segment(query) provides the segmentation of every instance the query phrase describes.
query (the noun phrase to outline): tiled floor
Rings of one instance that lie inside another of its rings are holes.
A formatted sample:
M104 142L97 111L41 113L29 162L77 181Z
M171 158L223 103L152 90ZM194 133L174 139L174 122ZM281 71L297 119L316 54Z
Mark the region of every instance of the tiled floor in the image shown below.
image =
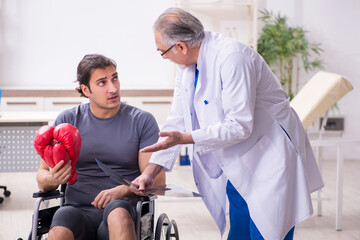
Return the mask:
M323 173L324 179L326 185L323 192L330 200L323 202L323 217L314 216L295 227L295 240L356 240L360 239L360 161L345 161L344 170L343 231L335 231L335 191L336 163L333 161L325 161ZM0 173L0 185L7 185L9 189L12 193L10 197L5 199L4 203L0 205L0 240L11 240L20 237L26 239L30 228L32 211L35 200L31 198L32 192L37 191L35 177L35 173ZM157 201L157 213L166 212L170 218L175 219L178 225L180 233L180 239L185 240L215 240L220 238L216 226L207 210L200 199L193 198L179 199L181 198L159 197ZM167 181L170 183L176 184L195 191L190 168L177 166L172 173L168 174ZM315 211L316 213L316 204L314 204Z

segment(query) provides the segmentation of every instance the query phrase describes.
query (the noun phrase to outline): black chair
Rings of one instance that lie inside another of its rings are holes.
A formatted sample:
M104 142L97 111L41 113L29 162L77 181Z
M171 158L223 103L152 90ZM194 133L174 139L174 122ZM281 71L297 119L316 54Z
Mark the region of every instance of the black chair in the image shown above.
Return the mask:
M5 197L9 197L11 193L12 192L8 191L6 186L0 186L0 189L4 189L3 193ZM2 197L0 197L0 205L4 200L4 198Z
M179 240L179 235L177 225L175 221L168 218L168 216L164 213L160 214L157 221L156 228L154 224L155 204L156 195L149 197L141 197L137 204L136 209L137 218L135 223L135 227L137 240ZM35 204L31 231L28 238L30 240L38 240L45 236L50 229L52 218L58 208L62 206L64 202L64 194L66 185L61 185L60 190L56 190L47 192L37 192L33 194L33 197L37 199ZM40 206L42 202L52 199L60 199L60 204L56 206L46 208L40 210ZM18 240L22 240L20 237ZM155 235L154 232L154 227L155 229Z

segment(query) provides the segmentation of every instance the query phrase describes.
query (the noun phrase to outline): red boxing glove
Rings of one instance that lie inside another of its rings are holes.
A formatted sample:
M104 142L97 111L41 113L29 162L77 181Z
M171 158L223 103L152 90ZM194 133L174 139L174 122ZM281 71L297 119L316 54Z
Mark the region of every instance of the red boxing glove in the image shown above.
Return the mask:
M34 146L36 151L47 164L49 167L53 168L59 161L64 160L64 166L70 159L72 167L71 175L68 181L69 185L75 183L77 176L75 165L80 153L81 143L81 138L78 129L70 124L66 123L62 123L55 127L50 126L46 125L39 128L35 136L34 142Z

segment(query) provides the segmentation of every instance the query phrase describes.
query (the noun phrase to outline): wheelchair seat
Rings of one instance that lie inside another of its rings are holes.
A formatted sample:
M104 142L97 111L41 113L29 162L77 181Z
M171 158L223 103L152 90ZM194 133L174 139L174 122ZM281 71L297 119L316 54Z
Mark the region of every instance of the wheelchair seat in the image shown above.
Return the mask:
M138 240L179 240L179 235L177 225L175 221L168 218L168 216L164 213L160 214L157 221L156 226L154 225L155 211L155 202L156 196L150 196L148 197L140 197L140 199L137 203L136 210L136 220L135 224L136 238ZM30 240L43 239L50 229L52 218L56 211L58 209L63 205L65 196L65 191L66 183L65 185L61 185L60 190L56 190L47 192L35 192L32 197L37 198L34 208L34 212L32 222L32 228L28 238ZM40 206L42 203L54 199L60 199L60 205L49 207L40 210ZM22 240L20 237L18 240Z

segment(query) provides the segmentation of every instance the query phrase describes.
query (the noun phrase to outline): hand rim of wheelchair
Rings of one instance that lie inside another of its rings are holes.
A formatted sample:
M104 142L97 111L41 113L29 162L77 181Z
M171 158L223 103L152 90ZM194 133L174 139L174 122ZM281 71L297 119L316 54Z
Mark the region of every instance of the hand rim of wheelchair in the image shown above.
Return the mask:
M158 218L155 231L155 240L173 240L171 239L179 240L179 235L177 225L175 221L173 220L169 220L168 216L164 213L162 213Z

